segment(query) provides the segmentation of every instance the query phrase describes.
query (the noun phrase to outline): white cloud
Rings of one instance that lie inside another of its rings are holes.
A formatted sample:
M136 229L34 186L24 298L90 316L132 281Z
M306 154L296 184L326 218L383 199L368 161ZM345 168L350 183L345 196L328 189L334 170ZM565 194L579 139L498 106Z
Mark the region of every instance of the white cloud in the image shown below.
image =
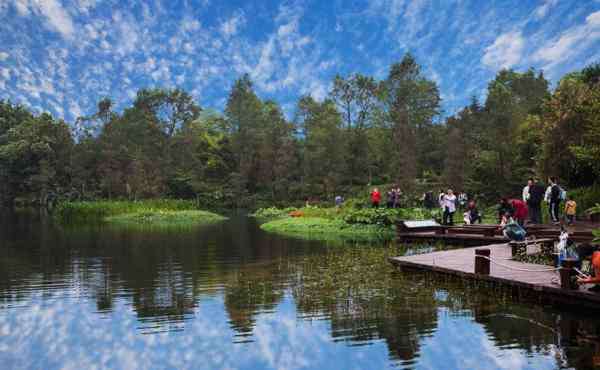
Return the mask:
M575 58L583 51L588 49L595 42L600 39L600 10L589 15L584 24L572 27L561 33L558 38L547 42L533 54L533 59L537 61L542 61L548 63L546 68L550 69L554 66L559 64L570 58Z
M4 61L8 59L9 55L8 53L4 52L0 52L0 61Z
M524 46L524 40L520 31L512 31L501 35L495 40L493 44L487 47L482 58L482 63L488 67L495 70L503 68L508 68L518 64L521 59Z
M228 20L222 23L220 27L221 33L227 38L236 35L239 30L245 23L245 17L241 13L232 17Z
M48 22L52 27L66 38L69 39L73 36L74 28L72 20L68 13L63 8L60 3L55 0L47 0L43 1L38 1L34 3L42 14L47 17Z
M545 0L543 4L538 7L534 10L534 15L537 20L541 19L545 17L551 8L555 6L558 2L558 0Z

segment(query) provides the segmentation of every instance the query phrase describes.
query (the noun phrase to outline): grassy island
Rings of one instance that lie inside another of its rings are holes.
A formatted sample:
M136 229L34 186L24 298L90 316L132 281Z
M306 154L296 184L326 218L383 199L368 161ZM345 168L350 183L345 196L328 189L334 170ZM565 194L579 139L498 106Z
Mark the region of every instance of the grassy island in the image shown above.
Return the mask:
M322 207L309 206L300 208L287 208L283 209L273 208L260 209L252 215L264 222L260 227L265 231L287 236L312 240L342 240L365 241L383 241L393 239L395 232L394 225L396 220L403 219L429 219L435 216L429 211L418 208L394 209L386 209L358 208L351 206L337 208L333 207Z
M82 222L105 222L111 224L131 226L147 226L168 227L175 226L179 227L218 222L227 219L223 216L207 211L199 210L193 201L179 200L149 200L145 201L128 201L68 202L60 204L56 212L57 219L64 223L71 222L75 223Z
M354 240L361 241L388 240L393 238L394 232L393 228L382 227L371 225L355 225L349 224L341 220L334 220L316 217L288 217L269 221L260 226L265 231L298 238L313 240Z

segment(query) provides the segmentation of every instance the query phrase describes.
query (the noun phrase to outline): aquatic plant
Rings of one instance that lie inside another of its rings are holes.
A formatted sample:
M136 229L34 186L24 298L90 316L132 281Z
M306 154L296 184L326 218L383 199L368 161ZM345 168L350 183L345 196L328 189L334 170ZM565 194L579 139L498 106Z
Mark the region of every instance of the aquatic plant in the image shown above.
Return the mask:
M112 216L105 218L106 222L110 223L130 225L174 226L189 226L199 224L204 224L217 222L225 220L226 218L211 212L196 210L170 211L158 210L160 211L142 211Z
M395 234L393 228L380 227L375 225L355 225L349 224L341 220L334 220L316 217L299 217L295 218L284 218L273 220L261 225L261 229L291 237L313 240L359 240L366 241L389 240L393 238Z
M107 217L124 214L129 214L141 212L172 211L197 210L198 208L195 202L190 200L162 199L154 200L132 201L96 201L64 202L59 204L55 211L54 216L59 220L65 222L92 221L92 220L101 221Z

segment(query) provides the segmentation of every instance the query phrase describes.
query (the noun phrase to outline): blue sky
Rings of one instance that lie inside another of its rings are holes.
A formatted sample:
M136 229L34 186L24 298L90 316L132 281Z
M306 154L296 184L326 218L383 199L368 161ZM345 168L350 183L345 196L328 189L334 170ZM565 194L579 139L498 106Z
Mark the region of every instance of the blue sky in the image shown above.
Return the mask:
M398 62L407 51L414 54L428 76L438 82L442 94L444 115L452 114L469 101L470 95L483 96L488 82L503 66L525 71L529 67L541 69L554 84L563 74L600 60L600 0L479 1L422 0L238 1L212 0L186 1L17 0L0 0L0 99L9 99L72 121L78 116L92 113L99 98L110 95L121 108L130 102L138 88L156 86L185 88L204 106L222 110L233 81L244 73L250 73L259 96L276 100L290 116L298 97L307 93L320 100L327 95L333 76L358 72L384 78L391 63Z

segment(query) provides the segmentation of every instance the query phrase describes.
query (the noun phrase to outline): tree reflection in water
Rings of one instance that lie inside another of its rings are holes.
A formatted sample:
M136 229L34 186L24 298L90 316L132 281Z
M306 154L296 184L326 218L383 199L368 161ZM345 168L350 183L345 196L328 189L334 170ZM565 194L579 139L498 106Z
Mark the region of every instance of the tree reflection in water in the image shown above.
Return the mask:
M109 229L97 226L69 229L57 228L41 217L35 225L16 216L9 225L0 223L2 250L0 261L0 309L25 304L34 294L48 300L60 293L76 294L94 300L99 314L110 315L117 301L128 301L138 320L141 334L185 329L186 322L201 314L202 300L210 298L221 298L231 329L236 333L232 341L244 343L255 340L255 327L262 314L278 315L279 305L286 300L293 302L298 321L325 320L329 325L329 336L334 341L357 347L383 341L387 346L390 359L405 366L414 366L423 355L424 345L440 331L440 320L447 316L469 321L479 325L497 349L521 349L531 355L541 354L554 356L557 367L591 368L600 347L600 325L596 318L569 311L561 311L519 299L510 292L431 274L398 272L387 261L387 257L419 251L414 246L407 248L393 246L343 245L291 240L265 234L246 218L235 218L223 225L159 233ZM467 331L456 335L470 336Z

